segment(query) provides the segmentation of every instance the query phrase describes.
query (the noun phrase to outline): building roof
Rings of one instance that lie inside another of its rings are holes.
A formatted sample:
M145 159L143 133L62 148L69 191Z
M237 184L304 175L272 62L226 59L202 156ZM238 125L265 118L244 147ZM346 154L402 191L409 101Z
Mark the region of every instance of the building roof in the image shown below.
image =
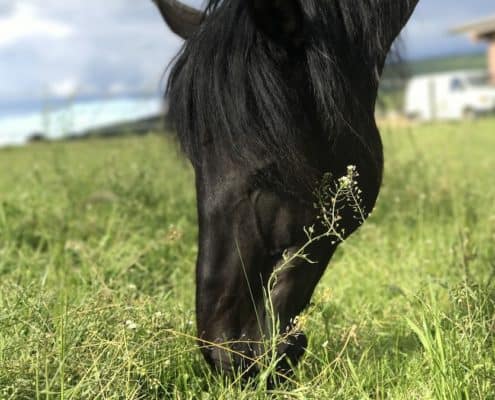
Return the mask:
M470 22L454 28L452 31L454 33L466 33L474 40L482 40L491 39L495 37L495 15L475 21Z

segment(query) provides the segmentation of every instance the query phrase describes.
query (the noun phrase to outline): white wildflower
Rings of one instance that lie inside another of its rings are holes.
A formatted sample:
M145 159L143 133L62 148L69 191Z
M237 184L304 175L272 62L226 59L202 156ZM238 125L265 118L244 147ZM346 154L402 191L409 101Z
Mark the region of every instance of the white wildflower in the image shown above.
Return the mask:
M135 330L139 327L138 326L134 321L130 320L126 320L125 325L127 329L131 330Z

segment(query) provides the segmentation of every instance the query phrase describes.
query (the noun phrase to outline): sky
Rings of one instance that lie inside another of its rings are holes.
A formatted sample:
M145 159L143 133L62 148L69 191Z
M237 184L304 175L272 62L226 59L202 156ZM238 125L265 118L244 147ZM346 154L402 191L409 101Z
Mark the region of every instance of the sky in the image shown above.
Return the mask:
M181 46L181 40L167 30L151 0L0 0L0 107L45 98L69 98L74 95L95 97L143 94L157 95L163 88L163 76L165 68ZM407 57L414 59L480 50L480 45L474 45L466 37L448 34L449 28L477 18L495 14L495 3L491 0L421 0L416 12L404 33ZM200 6L201 0L185 0L190 5Z

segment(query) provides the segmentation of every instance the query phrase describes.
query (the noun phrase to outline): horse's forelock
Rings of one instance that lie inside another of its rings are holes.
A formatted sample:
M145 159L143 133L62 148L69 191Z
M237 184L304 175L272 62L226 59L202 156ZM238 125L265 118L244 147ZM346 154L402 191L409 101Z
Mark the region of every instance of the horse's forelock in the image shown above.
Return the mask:
M255 165L262 154L267 154L281 164L285 164L301 174L308 165L299 149L301 136L300 109L303 102L311 102L318 109L321 126L330 139L343 129L359 136L359 127L353 127L348 114L360 112L363 119L372 118L373 111L369 106L375 102L349 97L350 76L355 76L371 88L365 96L374 97L378 84L373 66L377 62L376 57L385 57L388 50L383 44L382 30L376 29L381 20L380 11L375 6L378 0L359 1L339 0L330 1L306 0L301 5L309 24L304 48L294 53L282 47L259 32L247 9L246 0L210 0L207 5L208 16L197 36L185 44L170 72L167 93L170 100L170 113L183 148L193 164L201 164L201 148L204 142L213 143L213 148L231 148L231 155L247 165ZM299 83L289 82L285 74L292 64L304 75Z

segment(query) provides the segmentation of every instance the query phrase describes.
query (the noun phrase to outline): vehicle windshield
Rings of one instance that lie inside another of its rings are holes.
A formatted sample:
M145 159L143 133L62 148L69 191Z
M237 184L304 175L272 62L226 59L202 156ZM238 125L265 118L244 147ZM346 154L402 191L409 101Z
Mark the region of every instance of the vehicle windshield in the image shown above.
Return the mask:
M473 75L475 76L470 76L466 78L466 83L468 86L475 87L480 87L487 86L491 85L490 79L488 75Z

